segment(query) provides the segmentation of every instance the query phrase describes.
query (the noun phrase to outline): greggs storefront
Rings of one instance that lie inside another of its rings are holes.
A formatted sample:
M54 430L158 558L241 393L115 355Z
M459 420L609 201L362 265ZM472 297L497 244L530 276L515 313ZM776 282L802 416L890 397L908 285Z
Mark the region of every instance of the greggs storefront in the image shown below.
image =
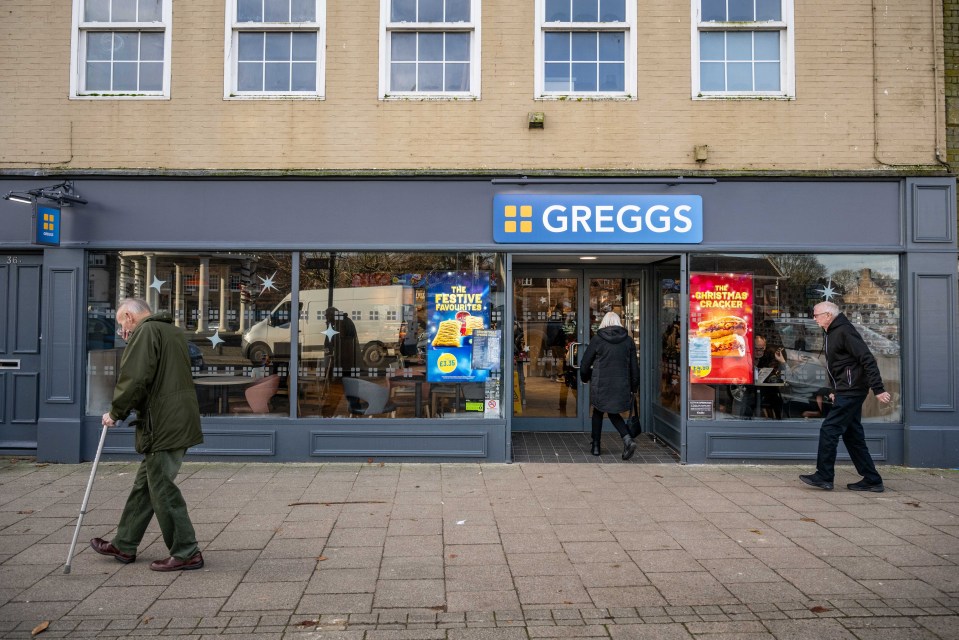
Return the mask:
M636 344L642 378L638 408L645 432L674 448L683 463L812 461L820 422L830 409L820 331L810 315L814 304L835 301L868 342L894 401L886 406L869 398L863 412L870 449L879 462L917 466L956 466L959 455L955 180L940 178L835 179L619 178L166 179L74 177L74 191L88 202L61 211L59 246L35 246L29 211L10 201L0 202L7 225L1 230L6 314L0 449L64 462L91 458L125 344L115 333L114 313L119 299L134 296L171 315L189 341L206 442L190 452L197 459L302 461L327 460L510 461L512 436L521 432L583 432L583 449L589 448L589 387L578 380L579 358L607 311L617 311ZM132 455L133 430L124 426L109 432L107 456ZM37 189L44 180L7 180L5 192Z

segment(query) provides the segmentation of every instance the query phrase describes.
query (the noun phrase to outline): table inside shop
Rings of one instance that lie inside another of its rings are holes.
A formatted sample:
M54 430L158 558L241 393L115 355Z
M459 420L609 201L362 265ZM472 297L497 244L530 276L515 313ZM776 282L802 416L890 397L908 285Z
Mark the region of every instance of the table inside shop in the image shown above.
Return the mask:
M755 388L756 395L755 410L754 416L758 418L763 417L762 410L762 392L764 388L773 388L778 390L784 388L787 384L784 382L766 383L754 383L751 387Z
M411 375L405 375L401 373L394 376L389 379L389 383L391 387L401 388L404 387L413 387L414 403L414 416L418 418L422 417L423 395L423 385L428 381L424 373L419 373Z
M201 387L208 387L213 389L214 399L218 409L219 414L224 414L229 413L229 398L230 390L236 388L243 388L255 382L257 380L248 376L224 375L208 375L194 378L194 385Z

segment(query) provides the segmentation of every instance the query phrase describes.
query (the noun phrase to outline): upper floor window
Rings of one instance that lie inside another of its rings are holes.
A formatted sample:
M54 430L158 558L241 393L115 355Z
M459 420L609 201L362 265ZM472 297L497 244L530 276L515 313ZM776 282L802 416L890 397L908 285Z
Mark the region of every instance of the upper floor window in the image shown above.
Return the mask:
M592 98L636 98L636 47L634 39L636 8L635 3L622 0L536 0L537 37L535 43L536 70L535 77L535 92L537 98L587 97Z
M71 97L144 98L168 98L170 83L170 52L172 13L172 0L73 0L73 15L70 91Z
M381 0L380 98L480 98L480 0Z
M228 0L226 14L225 79L224 98L324 97L325 0Z
M693 27L692 32L692 98L759 97L795 98L793 0L692 0Z

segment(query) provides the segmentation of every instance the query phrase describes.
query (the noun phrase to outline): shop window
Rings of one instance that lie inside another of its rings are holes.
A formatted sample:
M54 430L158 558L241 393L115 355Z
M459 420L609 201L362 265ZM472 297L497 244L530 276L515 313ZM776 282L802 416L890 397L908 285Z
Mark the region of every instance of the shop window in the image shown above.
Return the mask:
M774 97L795 98L793 0L692 0L694 27L692 31L692 95L694 99L713 98Z
M74 0L71 61L70 96L76 98L169 98L170 76L170 49L172 22L172 0Z
M411 419L501 418L502 328L494 320L493 308L503 305L501 257L489 254L359 253L302 253L300 260L299 299L312 321L299 326L298 415L305 417L341 418L364 417ZM491 411L487 399L496 400Z
M324 92L325 0L228 0L226 14L226 76L224 89L226 98L323 98Z
M89 268L87 335L87 414L100 415L109 409L125 342L116 335L115 311L119 300L131 297L144 298L156 313L169 313L174 324L182 329L187 340L201 413L206 416L289 415L288 380L290 341L289 303L291 254L189 253L123 251L98 255ZM251 342L243 340L251 332L264 336L264 340ZM234 278L240 278L238 291L226 285ZM274 385L269 394L258 385Z
M824 352L824 335L811 315L813 306L825 300L835 302L857 329L875 357L887 391L894 397L890 404L879 403L871 393L863 406L864 422L901 422L901 331L898 257L877 255L769 254L765 255L703 255L690 258L688 349L686 361L689 367L689 416L691 420L819 420L831 410L830 383Z
M535 49L536 63L535 90L537 98L636 98L636 52L635 35L636 5L622 0L536 0L537 26Z
M203 416L257 417L266 415L342 419L358 417L466 419L500 418L502 355L498 308L503 305L502 257L497 254L351 253L211 253L125 251L96 254L89 264L87 339L87 415L100 415L109 409L124 344L116 334L115 310L119 300L130 297L145 298L156 312L169 314L187 338L198 398ZM291 281L293 259L300 260L300 281ZM291 374L291 356L299 355L295 386ZM298 319L298 335L291 334L293 315ZM300 308L292 309L294 288Z
M384 29L382 33L380 98L480 98L480 0L381 0Z

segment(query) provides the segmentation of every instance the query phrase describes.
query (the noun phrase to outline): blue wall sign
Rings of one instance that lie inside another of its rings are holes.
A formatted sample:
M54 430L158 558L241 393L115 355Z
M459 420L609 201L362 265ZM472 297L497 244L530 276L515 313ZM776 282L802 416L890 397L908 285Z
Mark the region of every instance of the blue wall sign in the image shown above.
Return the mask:
M702 197L697 195L589 195L497 194L494 198L494 241L500 243L532 243L675 244L702 243Z
M34 239L34 244L56 246L60 246L60 220L61 212L58 207L41 206L37 204L34 216L34 226L35 230Z

